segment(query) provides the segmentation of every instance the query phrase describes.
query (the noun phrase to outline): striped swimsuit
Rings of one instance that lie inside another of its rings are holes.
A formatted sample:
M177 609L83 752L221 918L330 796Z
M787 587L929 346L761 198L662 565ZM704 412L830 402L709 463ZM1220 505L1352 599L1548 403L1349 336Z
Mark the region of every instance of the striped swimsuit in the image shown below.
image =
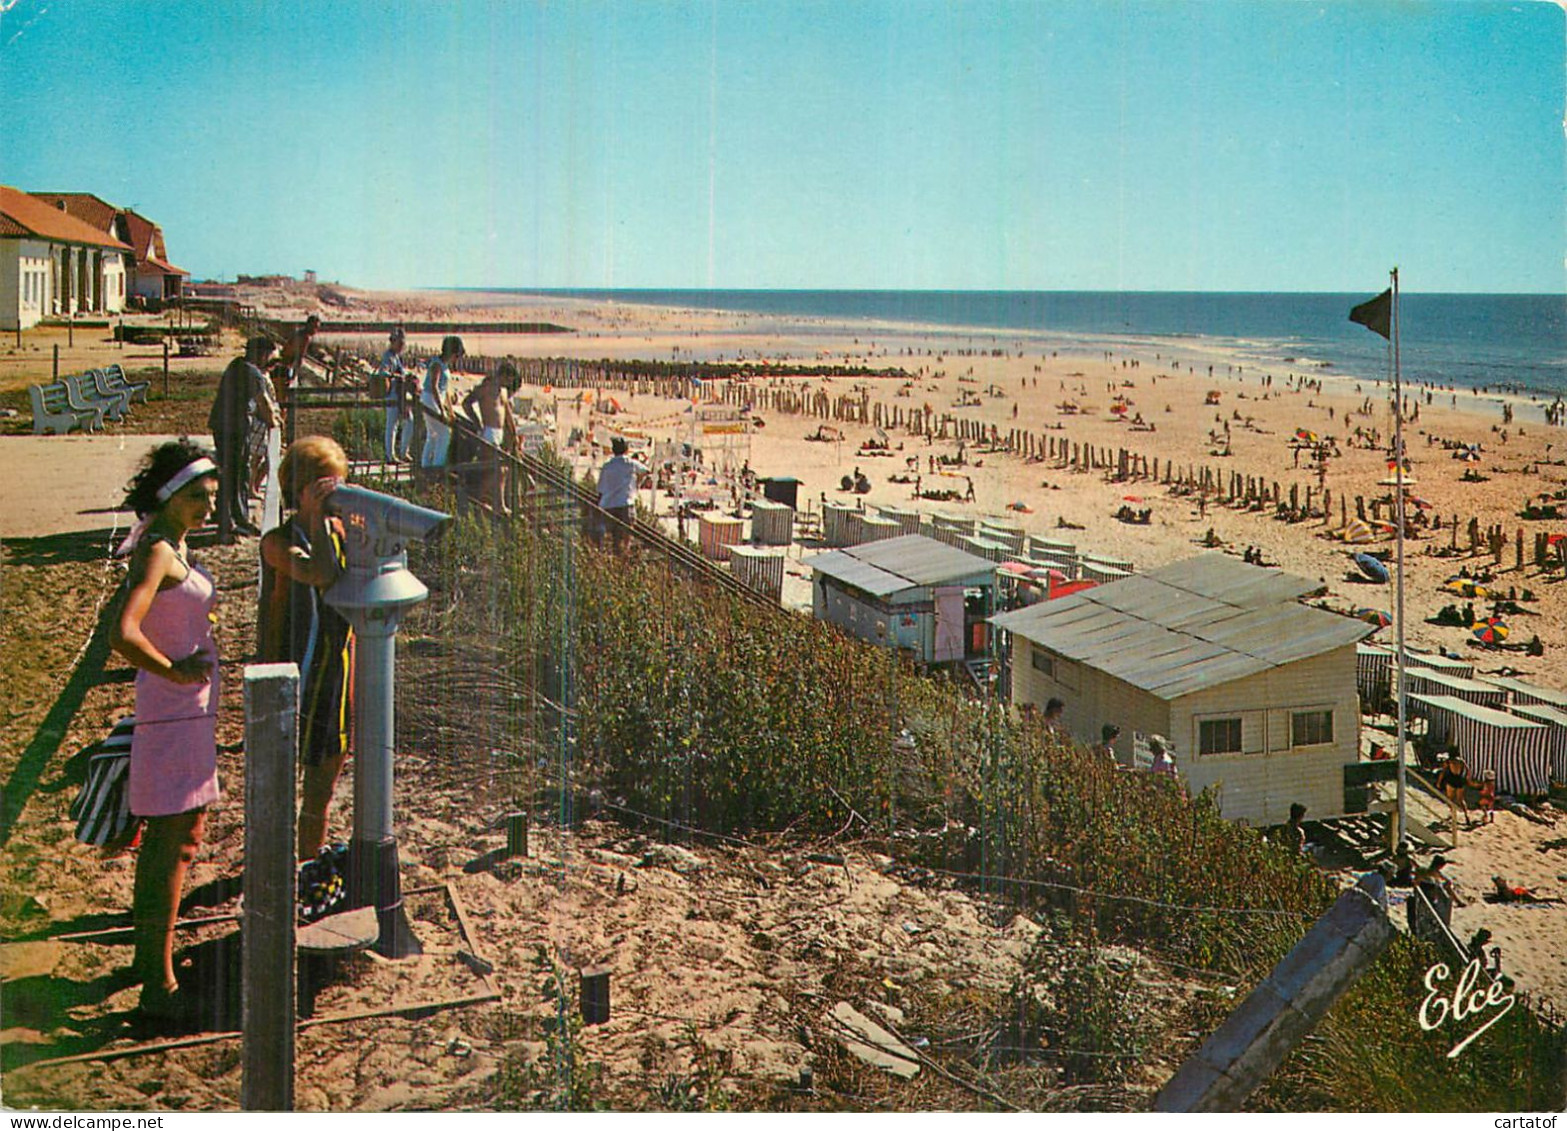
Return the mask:
M291 660L298 665L301 675L299 738L301 758L313 766L344 753L348 742L348 685L353 634L349 623L323 599L322 594L312 586L282 579L287 591L279 594L277 572L263 563L261 593L263 617L284 617L280 654L266 657L272 660ZM295 518L287 525L291 544L309 556L312 547L305 531ZM342 536L334 521L331 534L339 566L347 566Z

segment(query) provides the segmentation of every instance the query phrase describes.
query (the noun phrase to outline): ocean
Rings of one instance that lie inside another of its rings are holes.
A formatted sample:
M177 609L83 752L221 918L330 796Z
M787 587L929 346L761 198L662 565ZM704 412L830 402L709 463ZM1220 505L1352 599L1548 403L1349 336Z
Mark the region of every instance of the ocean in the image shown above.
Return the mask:
M542 290L517 288L499 292L605 300L629 304L730 311L790 319L862 320L935 326L977 337L1024 338L1057 348L1126 349L1212 363L1215 359L1269 371L1377 379L1389 374L1387 343L1377 334L1347 319L1350 308L1376 295L1376 289L1357 294L1293 293L869 291L838 290ZM1567 395L1567 295L1474 295L1409 293L1400 295L1400 370L1406 384L1508 391L1548 397Z

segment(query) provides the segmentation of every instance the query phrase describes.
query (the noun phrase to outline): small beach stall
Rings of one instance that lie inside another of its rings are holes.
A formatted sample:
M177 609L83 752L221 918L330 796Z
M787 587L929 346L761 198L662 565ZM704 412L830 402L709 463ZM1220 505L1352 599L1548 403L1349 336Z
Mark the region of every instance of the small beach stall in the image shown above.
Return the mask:
M1356 646L1357 688L1363 713L1375 711L1392 695L1392 673L1395 661L1394 651L1383 646L1370 643L1361 643Z
M1051 697L1063 699L1065 726L1080 742L1096 743L1106 722L1121 727L1115 750L1122 765L1131 765L1136 734L1168 735L1192 793L1218 786L1223 815L1265 824L1286 821L1291 803L1305 803L1315 818L1349 811L1345 767L1359 762L1356 644L1374 629L1366 623L1300 604L1298 598L1318 590L1321 583L1250 565L1216 552L997 616L991 622L1006 633L1013 702L1042 708Z
M904 535L808 557L802 562L813 570L813 613L817 618L840 626L854 635L880 645L896 647L918 661L932 664L955 663L988 655L987 620L996 607L996 564L921 535Z
M1567 709L1535 704L1514 704L1511 712L1532 722L1538 722L1549 728L1548 745L1550 753L1550 780L1557 785L1567 785Z
M1366 642L1357 646L1357 685L1361 698L1363 711L1374 711L1393 694L1393 673L1396 668L1396 649L1388 645ZM1419 651L1405 647L1405 669L1420 668L1451 676L1470 678L1475 674L1472 662L1438 654Z
M1470 702L1451 695L1427 695L1412 692L1408 699L1428 721L1428 736L1433 743L1455 745L1465 761L1470 777L1478 778L1485 770L1495 770L1498 792L1530 797L1548 792L1551 757L1552 729L1542 722Z
M1514 706L1522 706L1527 705L1551 707L1567 713L1567 692L1541 686L1511 677L1497 676L1486 676L1484 681L1507 691Z
M732 545L729 549L729 559L732 572L736 578L749 587L765 594L775 600L781 600L784 571L784 550L777 548L758 546Z
M751 501L751 541L760 546L788 546L792 544L795 510L791 505L764 498L758 498Z
M1452 696L1471 703L1500 710L1506 706L1507 692L1491 683L1418 666L1418 660L1426 659L1406 655L1405 677L1409 694L1430 697Z

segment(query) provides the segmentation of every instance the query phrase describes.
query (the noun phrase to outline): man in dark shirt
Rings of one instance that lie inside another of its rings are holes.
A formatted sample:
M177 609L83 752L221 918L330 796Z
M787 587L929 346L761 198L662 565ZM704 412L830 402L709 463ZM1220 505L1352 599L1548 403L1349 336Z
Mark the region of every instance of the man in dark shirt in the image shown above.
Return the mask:
M263 381L263 371L276 349L271 339L258 335L248 340L245 354L231 361L220 378L216 397L209 413L208 424L214 439L220 474L220 492L216 512L220 542L233 543L235 532L258 535L260 530L249 521L249 491L248 440L251 424L251 405Z

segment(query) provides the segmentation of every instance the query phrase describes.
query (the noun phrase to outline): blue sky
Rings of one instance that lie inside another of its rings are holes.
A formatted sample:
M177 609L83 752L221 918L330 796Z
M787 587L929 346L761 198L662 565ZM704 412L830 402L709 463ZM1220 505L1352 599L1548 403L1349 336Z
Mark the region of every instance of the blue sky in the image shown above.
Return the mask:
M962 0L480 3L474 2L0 0L0 182L31 190L87 190L161 222L174 260L202 277L305 270L360 286L450 286L1364 291L1397 265L1410 291L1563 291L1567 232L1564 11L1551 3L1229 0L966 2Z

